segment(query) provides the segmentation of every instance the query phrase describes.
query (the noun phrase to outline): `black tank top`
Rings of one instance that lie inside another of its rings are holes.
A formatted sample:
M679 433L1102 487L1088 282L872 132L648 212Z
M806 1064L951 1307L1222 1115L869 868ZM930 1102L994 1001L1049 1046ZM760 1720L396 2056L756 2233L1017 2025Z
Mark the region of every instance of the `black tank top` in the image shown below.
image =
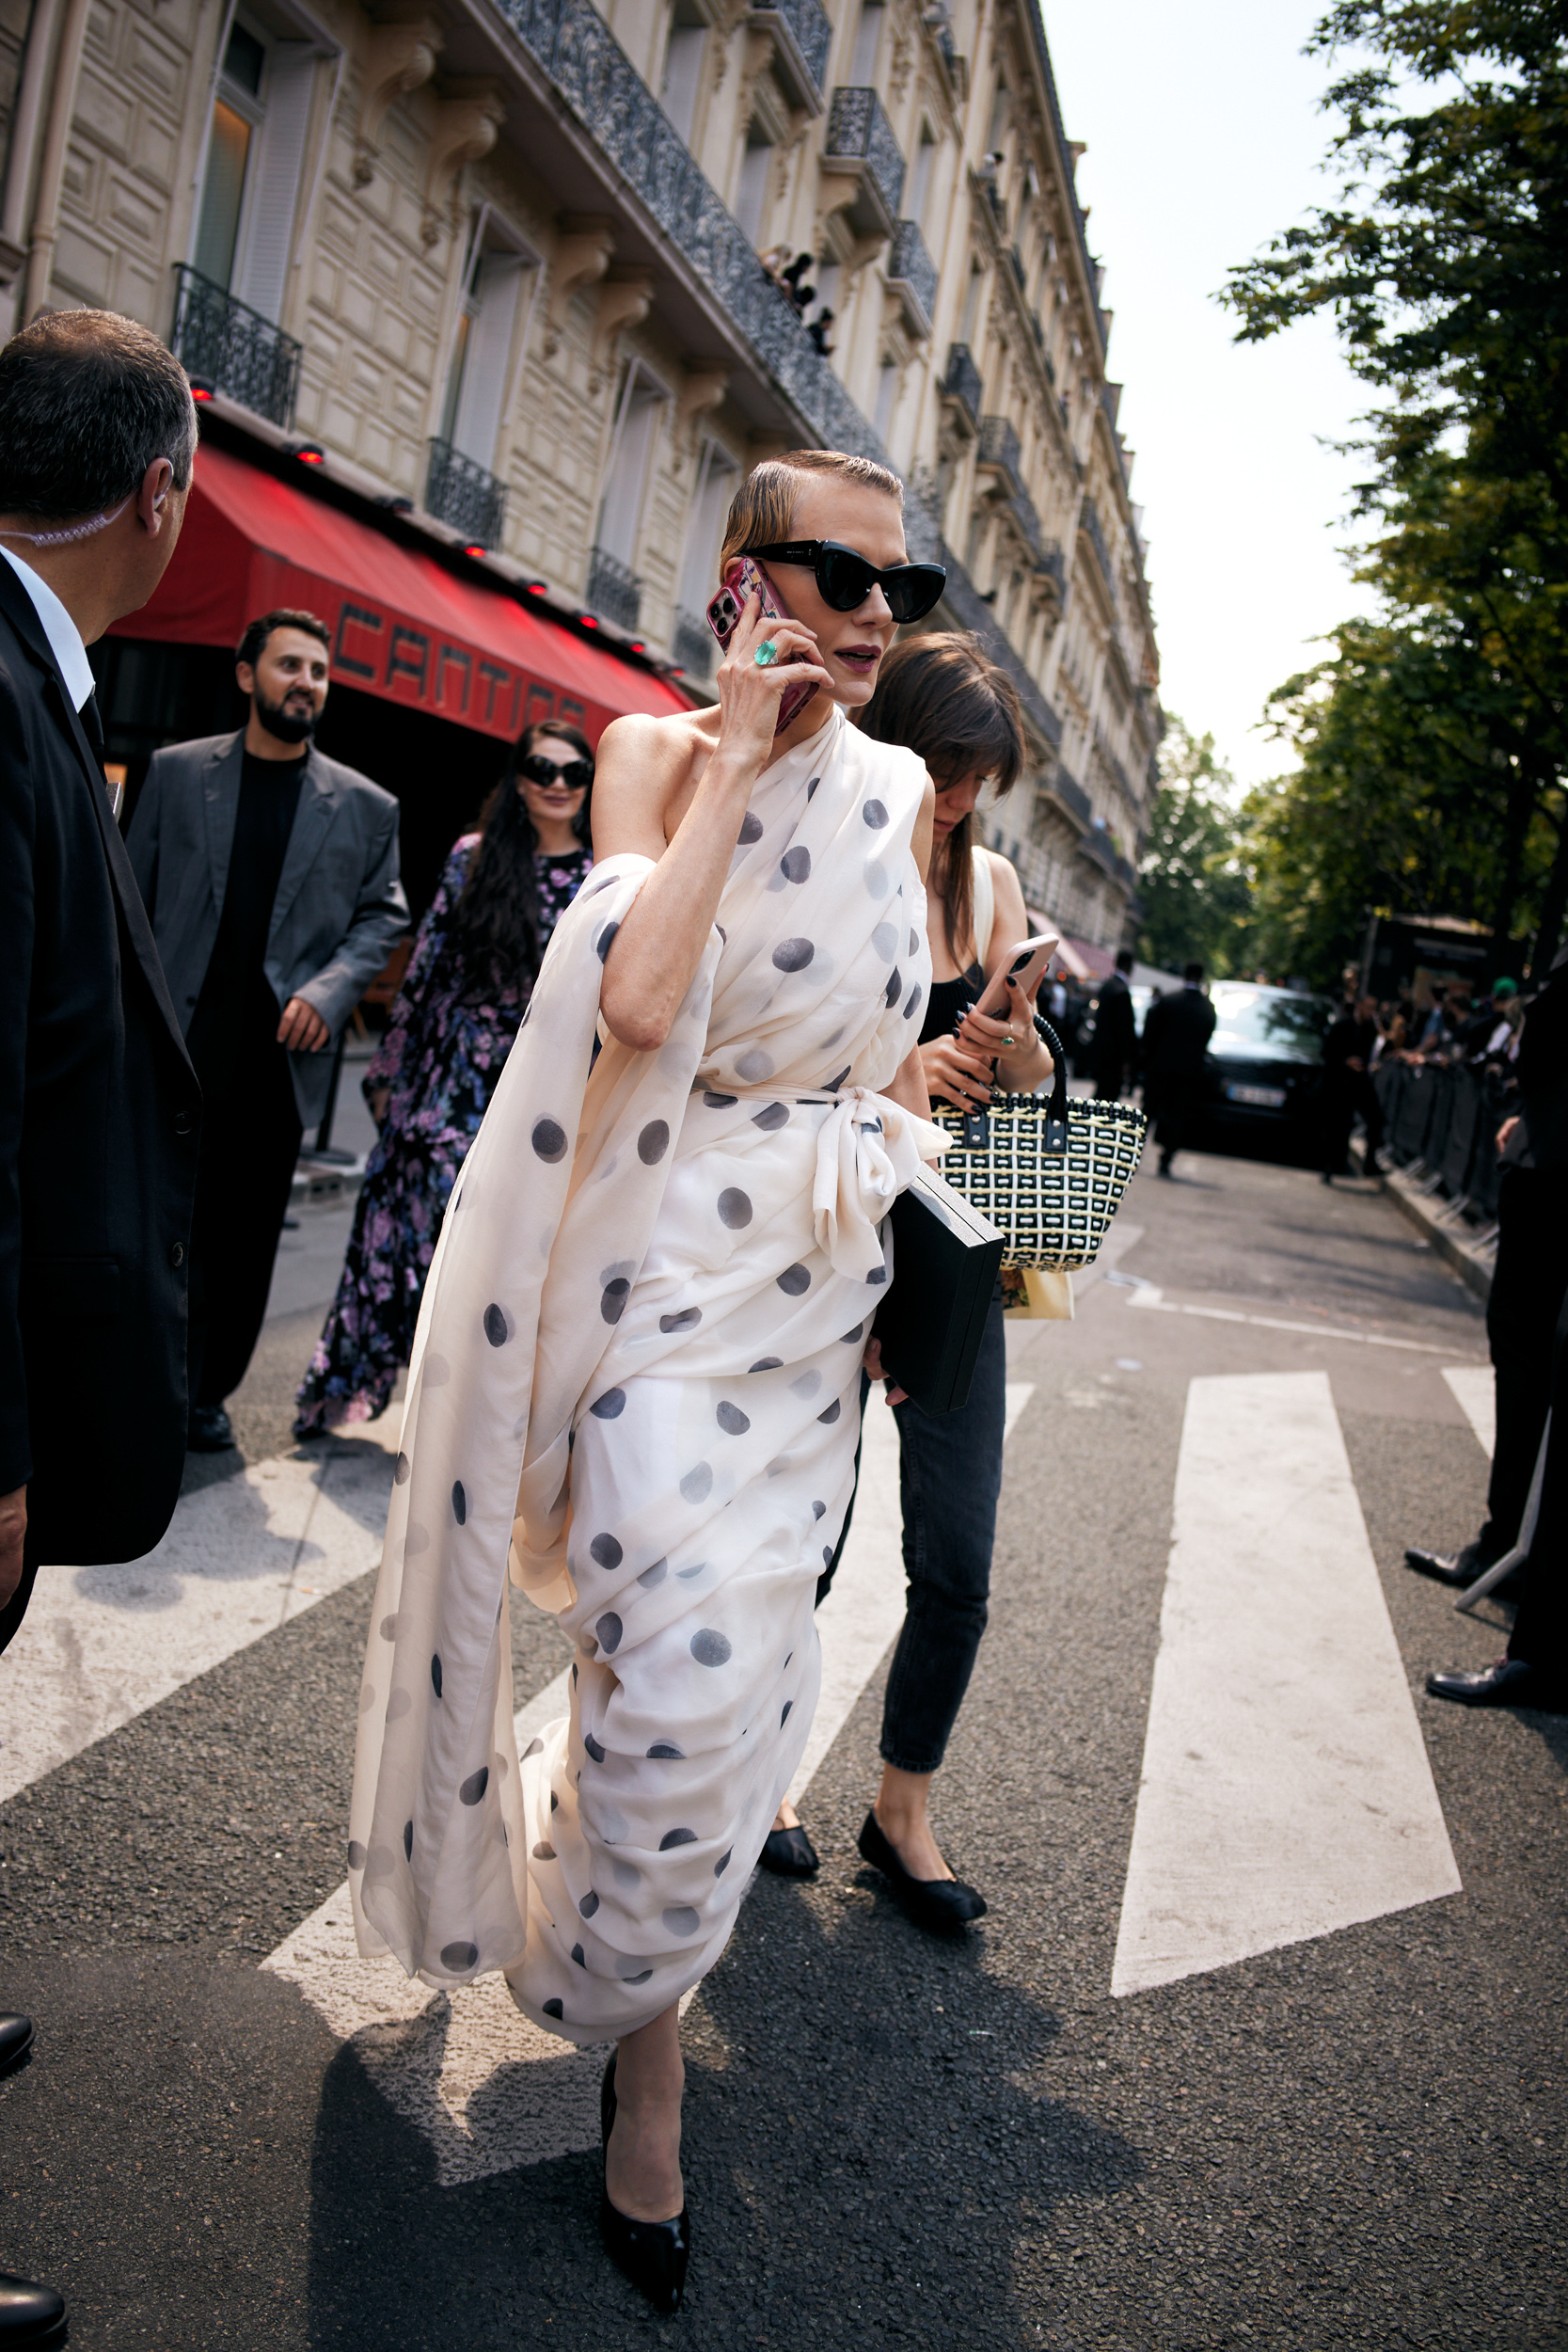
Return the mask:
M977 1002L985 984L984 971L976 961L960 976L951 980L932 983L918 1042L923 1044L942 1037L952 1035L965 1008Z

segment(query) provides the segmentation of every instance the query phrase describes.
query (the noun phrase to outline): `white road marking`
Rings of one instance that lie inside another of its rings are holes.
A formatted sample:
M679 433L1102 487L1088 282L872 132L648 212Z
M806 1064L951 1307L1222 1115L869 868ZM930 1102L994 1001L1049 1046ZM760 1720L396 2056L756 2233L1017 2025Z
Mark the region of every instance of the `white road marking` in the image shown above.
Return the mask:
M1326 1374L1314 1373L1196 1378L1191 1382L1177 1475L1173 1534L1140 1790L1110 1990L1120 1996L1460 1891L1459 1876L1359 1507Z
M1460 1406L1489 1460L1495 1453L1496 1432L1496 1385L1493 1368L1489 1364L1444 1368L1443 1377Z
M1143 1239L1146 1229L1142 1225L1126 1220L1119 1213L1114 1220L1091 1265L1073 1272L1070 1279L1074 1300L1080 1300L1096 1282L1109 1275L1124 1257Z
M499 1974L440 1994L404 1974L395 1959L363 1961L356 1954L346 1883L261 1963L267 1971L296 1985L334 2034L354 2047L390 2106L431 2142L439 2184L450 2185L597 2146L601 2050L577 2048L535 2028L515 2008ZM832 1590L816 1615L823 1654L821 1691L808 1745L789 1795L798 1804L900 1628L905 1605L896 1424L875 1393L865 1412L860 1484L853 1521ZM517 1713L518 1748L568 1708L565 1671ZM1005 1432L1009 1433L1033 1391L1033 1383L1006 1385Z
M1175 1313L1279 1331L1300 1333L1317 1338L1431 1354L1450 1354L1450 1347L1382 1334L1358 1331L1250 1313L1201 1304L1166 1300L1160 1286L1140 1278L1112 1274L1107 1278L1117 1286L1130 1290L1129 1305L1136 1309Z
M282 1623L375 1566L380 1552L400 1412L353 1442L333 1441L306 1459L292 1456L259 1464L182 1500L164 1541L140 1560L116 1566L41 1567L28 1614L0 1666L0 1803Z

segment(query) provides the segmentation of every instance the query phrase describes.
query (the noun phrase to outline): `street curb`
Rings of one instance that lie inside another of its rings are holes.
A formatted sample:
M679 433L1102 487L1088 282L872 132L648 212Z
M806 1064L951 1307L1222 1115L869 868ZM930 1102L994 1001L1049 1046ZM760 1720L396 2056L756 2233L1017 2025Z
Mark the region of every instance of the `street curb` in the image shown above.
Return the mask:
M317 1161L305 1153L297 1164L292 1180L289 1204L291 1213L307 1210L340 1207L355 1200L364 1183L365 1166L362 1160L346 1167Z
M1366 1168L1364 1149L1355 1144L1352 1152L1362 1160L1362 1174L1374 1174L1383 1191L1459 1276L1463 1282L1484 1306L1489 1300L1495 1266L1495 1255L1477 1248L1446 1218L1436 1203L1418 1190L1402 1169L1378 1172ZM1443 1204L1450 1213L1453 1204Z

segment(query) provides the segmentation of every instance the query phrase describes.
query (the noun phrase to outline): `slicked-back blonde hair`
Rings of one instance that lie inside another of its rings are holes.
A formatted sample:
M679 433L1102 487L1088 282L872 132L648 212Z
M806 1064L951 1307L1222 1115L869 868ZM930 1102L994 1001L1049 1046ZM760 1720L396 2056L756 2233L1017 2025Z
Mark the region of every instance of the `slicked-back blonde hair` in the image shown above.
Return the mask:
M867 458L828 450L796 450L760 463L747 478L732 501L719 559L720 580L736 556L750 548L785 542L791 537L794 513L803 476L832 476L883 493L902 503L902 483L890 469Z

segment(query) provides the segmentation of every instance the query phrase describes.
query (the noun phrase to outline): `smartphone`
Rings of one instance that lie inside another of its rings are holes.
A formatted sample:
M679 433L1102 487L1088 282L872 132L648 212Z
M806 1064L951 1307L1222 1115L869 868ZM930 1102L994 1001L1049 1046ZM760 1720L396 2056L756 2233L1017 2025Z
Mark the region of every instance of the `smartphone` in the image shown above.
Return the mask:
M1040 934L1015 944L1005 965L988 984L974 1009L994 1019L1003 1018L1012 1004L1006 983L1009 977L1018 978L1024 1006L1032 1012L1036 996L1043 981L1052 958L1061 942L1056 934Z
M766 618L780 619L791 617L768 575L747 556L735 558L724 576L724 584L706 608L706 618L721 648L726 651L751 594L760 594L762 613ZM774 734L783 733L816 690L813 680L787 687L782 697Z

